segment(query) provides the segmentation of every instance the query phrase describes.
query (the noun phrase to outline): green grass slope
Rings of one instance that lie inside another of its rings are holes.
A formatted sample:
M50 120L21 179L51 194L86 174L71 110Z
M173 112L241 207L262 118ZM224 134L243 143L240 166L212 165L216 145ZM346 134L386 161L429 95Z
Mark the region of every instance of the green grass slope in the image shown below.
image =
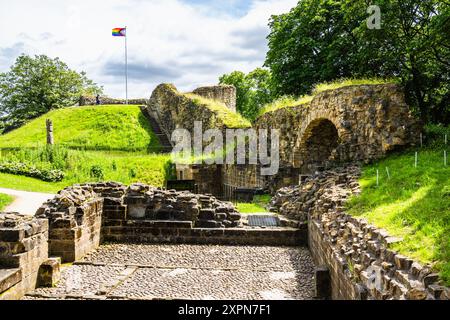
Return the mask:
M12 203L14 199L9 195L4 194L0 194L0 211L1 211L7 206L11 203Z
M89 150L112 150L133 151L156 150L159 146L158 140L152 131L150 125L138 106L128 105L105 105L103 106L96 106L74 107L55 110L33 120L21 127L0 137L0 148L35 147L45 145L46 141L46 127L45 122L47 118L53 120L55 143L64 146Z
M362 195L352 198L348 205L349 213L365 218L370 222L381 228L386 229L391 235L400 237L404 240L395 245L394 249L405 255L426 263L432 263L441 274L446 283L450 285L450 165L444 166L444 148L419 149L418 168L415 167L415 151L393 155L377 163L365 167L360 181L362 188ZM379 186L376 181L377 169L379 173ZM386 169L389 170L390 179Z

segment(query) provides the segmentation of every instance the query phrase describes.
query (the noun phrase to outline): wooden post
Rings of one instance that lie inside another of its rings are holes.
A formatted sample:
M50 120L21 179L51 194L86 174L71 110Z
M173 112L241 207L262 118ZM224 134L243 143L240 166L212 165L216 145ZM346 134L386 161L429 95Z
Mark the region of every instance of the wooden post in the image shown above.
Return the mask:
M47 144L49 145L53 145L54 143L53 129L53 125L52 120L48 119L46 121L47 139Z

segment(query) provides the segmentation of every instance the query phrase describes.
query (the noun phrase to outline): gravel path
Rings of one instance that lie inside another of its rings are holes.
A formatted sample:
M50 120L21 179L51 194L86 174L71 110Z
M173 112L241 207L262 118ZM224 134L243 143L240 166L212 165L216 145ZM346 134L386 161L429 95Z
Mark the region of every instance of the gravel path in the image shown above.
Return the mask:
M62 279L56 288L40 288L24 299L201 299L214 300L233 299L256 300L287 299L312 299L314 266L307 248L287 247L211 246L179 245L153 245L111 244L101 246L98 250L86 256L84 260L62 270Z
M52 194L29 192L16 190L3 188L0 188L0 193L6 194L14 197L14 201L3 210L5 212L17 212L23 214L30 215L34 215L38 208L45 202L49 199L51 199L56 195Z

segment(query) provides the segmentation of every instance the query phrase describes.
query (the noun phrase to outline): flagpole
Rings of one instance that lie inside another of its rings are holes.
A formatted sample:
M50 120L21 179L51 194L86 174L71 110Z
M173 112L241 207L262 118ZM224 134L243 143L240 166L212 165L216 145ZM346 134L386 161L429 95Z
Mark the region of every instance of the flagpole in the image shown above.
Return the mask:
M125 77L126 95L126 103L128 106L128 73L127 56L127 27L125 27Z

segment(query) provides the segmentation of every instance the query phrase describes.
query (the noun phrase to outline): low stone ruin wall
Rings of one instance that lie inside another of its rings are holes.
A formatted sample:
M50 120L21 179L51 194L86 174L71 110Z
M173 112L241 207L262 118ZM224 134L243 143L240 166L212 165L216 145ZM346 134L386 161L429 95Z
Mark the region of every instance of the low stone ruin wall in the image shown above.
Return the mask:
M309 247L316 264L328 267L331 280L331 298L348 300L361 299L375 299L379 300L392 299L450 299L450 289L442 286L438 275L433 272L431 267L427 265L422 265L392 250L390 245L401 240L390 236L387 232L376 228L363 219L350 216L344 210L344 205L349 196L360 193L358 178L360 173L358 167L348 167L343 169L321 173L305 180L300 186L281 190L272 201L273 208L292 218L301 219L309 219L308 228Z
M209 241L214 242L212 231L194 231L198 229L219 229L216 234L223 233L223 229L241 227L241 216L231 203L219 201L214 196L193 194L188 192L177 192L173 190L164 190L141 184L135 184L128 187L118 183L104 183L77 185L64 189L53 199L44 204L36 213L36 217L49 220L49 251L51 255L61 257L64 262L76 261L92 250L98 247L102 237L104 241L186 242L193 242L198 237L209 237ZM264 234L262 238L273 238L273 235ZM201 244L206 240L199 240Z
M83 188L79 187L63 189L55 198L42 205L36 213L36 217L49 220L49 251L51 255L61 257L64 262L71 262L79 259L92 250L99 246L103 207L103 199L96 194L91 186L87 186Z
M45 219L38 219L17 214L0 214L0 300L13 300L21 298L25 293L37 287L39 270L41 266L48 258L48 245L47 241L48 233L48 221Z
M125 105L127 100L123 99L116 99L108 97L100 97L100 104L103 105ZM96 97L94 96L81 96L79 100L79 106L85 106L96 105ZM149 99L145 99L141 98L143 99L129 99L128 102L129 105L143 105L141 106L147 105Z

